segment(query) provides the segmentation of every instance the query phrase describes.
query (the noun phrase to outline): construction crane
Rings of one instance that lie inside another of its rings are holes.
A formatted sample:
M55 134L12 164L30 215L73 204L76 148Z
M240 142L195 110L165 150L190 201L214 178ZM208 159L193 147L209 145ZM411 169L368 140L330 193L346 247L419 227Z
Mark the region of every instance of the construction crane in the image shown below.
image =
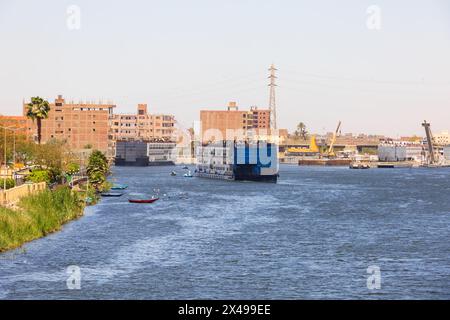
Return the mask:
M425 133L426 133L428 147L430 164L434 164L436 162L435 160L435 156L433 142L433 138L430 126L430 123L427 123L427 121L423 121L422 125L425 129Z
M336 156L334 150L334 144L336 143L336 139L338 135L341 125L341 121L339 121L335 132L333 135L332 140L331 140L329 148L326 154L329 157L334 157Z

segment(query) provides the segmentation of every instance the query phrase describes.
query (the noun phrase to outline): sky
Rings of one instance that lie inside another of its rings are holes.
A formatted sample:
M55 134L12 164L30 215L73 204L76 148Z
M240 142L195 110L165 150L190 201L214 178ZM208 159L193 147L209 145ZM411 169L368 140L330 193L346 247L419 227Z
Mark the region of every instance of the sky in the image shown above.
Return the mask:
M269 97L268 69L273 62L277 68L277 99L278 127L293 130L299 122L304 122L310 132L323 133L335 130L338 120L342 120L342 132L385 134L393 137L424 133L420 125L423 120L431 122L433 131L450 130L450 0L345 0L341 1L325 0L226 0L166 0L160 1L54 0L26 1L0 0L0 114L21 114L22 99L38 95L53 101L59 93L70 100L113 100L119 113L134 112L138 103L148 103L150 112L174 114L182 126L189 127L199 118L200 109L224 109L229 101L236 101L242 110L254 106L267 109Z

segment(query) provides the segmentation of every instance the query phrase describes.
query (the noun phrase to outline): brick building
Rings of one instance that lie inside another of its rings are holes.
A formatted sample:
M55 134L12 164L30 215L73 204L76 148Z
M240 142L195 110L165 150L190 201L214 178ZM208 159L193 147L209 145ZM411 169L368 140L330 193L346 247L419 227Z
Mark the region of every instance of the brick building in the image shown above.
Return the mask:
M108 138L109 128L109 121L116 106L111 103L95 103L91 102L83 103L67 103L63 97L60 95L55 99L54 103L50 103L50 111L47 119L42 120L42 144L52 139L63 140L68 143L69 148L76 150L92 147L106 153L111 150L112 145ZM27 118L27 130L30 137L35 140L37 139L37 123ZM25 116L27 112L27 103L23 103L23 110Z
M24 116L8 116L0 115L0 126L5 127L11 127L16 130L16 134L20 134L25 135L27 134L27 118Z
M153 142L160 141L170 142L175 140L174 134L175 132L175 119L173 115L159 114L148 114L147 104L139 104L137 108L137 114L116 114L112 115L111 126L111 138L115 141L123 140L130 141L149 141Z
M252 133L257 135L261 134L266 136L270 129L270 111L268 110L258 109L257 107L253 107L248 111L240 111L237 106L236 102L230 102L226 110L200 110L201 132L201 137L202 141L231 139L233 137L227 137L227 129L241 131L243 136L247 137ZM221 137L216 137L213 132L220 133Z

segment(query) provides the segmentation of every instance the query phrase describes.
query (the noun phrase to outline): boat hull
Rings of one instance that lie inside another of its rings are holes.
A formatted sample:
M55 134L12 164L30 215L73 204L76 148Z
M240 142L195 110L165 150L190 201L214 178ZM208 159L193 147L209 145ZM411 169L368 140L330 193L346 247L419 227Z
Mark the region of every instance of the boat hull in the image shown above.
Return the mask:
M120 197L124 194L122 193L102 193L101 196L104 197Z
M143 203L141 204L148 203L146 204L150 203L153 203L160 199L158 198L154 198L156 199L145 199L141 200L137 199L129 199L128 201L131 203Z

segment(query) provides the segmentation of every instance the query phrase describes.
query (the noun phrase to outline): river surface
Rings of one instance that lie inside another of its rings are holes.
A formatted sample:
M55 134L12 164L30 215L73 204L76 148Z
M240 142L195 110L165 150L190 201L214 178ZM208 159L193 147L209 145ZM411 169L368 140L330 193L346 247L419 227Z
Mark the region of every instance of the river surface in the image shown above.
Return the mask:
M27 244L23 248L0 254L0 299L450 299L450 169L388 169L350 170L346 168L301 167L284 165L280 169L280 178L277 184L234 182L182 177L182 167L113 168L113 179L130 186L122 198L103 198L99 204L86 209L85 216L64 226L62 231ZM153 204L128 204L127 198L154 194L159 189L161 200ZM79 266L81 281L70 282L69 286L80 283L81 290L68 290L68 266ZM368 267L380 271L380 289L368 288ZM174 169L180 173L175 178L168 174Z

